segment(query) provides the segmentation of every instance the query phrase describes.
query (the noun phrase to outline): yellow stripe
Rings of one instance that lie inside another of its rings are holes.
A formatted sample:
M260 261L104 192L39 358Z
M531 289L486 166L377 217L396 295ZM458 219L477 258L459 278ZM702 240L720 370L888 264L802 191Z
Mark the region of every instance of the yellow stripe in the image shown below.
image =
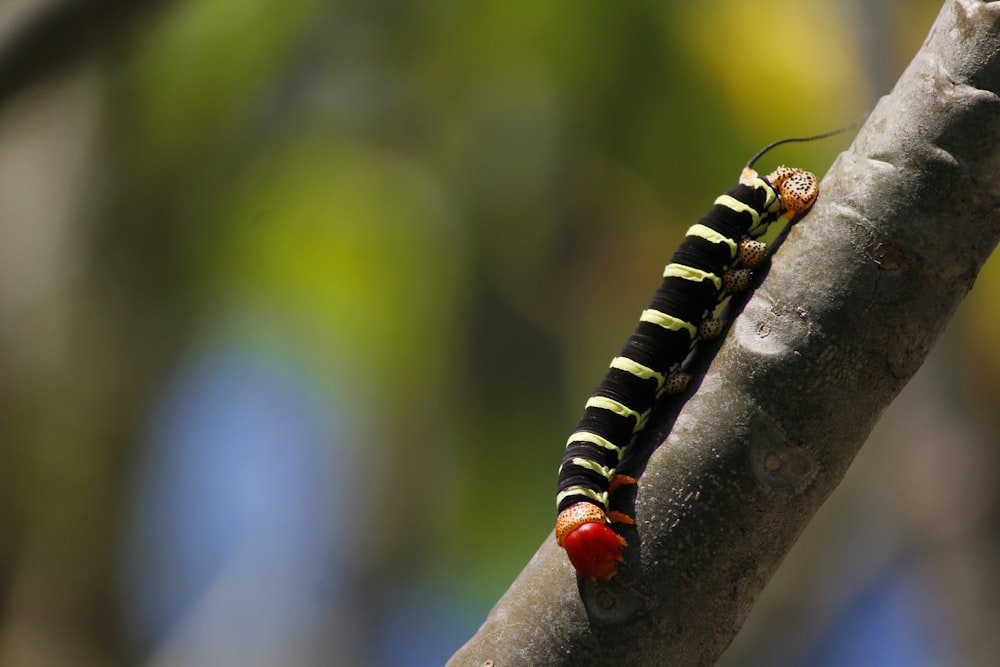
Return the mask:
M609 482L616 469L612 467L611 468L601 465L591 460L580 457L573 457L570 462L574 465L594 472L609 480ZM560 467L560 473L562 468Z
M714 204L724 206L738 213L749 213L752 218L752 223L751 228L760 224L760 215L757 210L745 203L740 201L729 195L725 194L720 196L715 200Z
M602 396L593 396L585 403L585 408L598 408L608 410L624 418L634 418L638 421L643 418L640 413L615 400Z
M557 509L565 498L573 496L583 496L592 500L599 504L600 507L607 508L608 502L608 492L598 493L587 487L581 486L572 486L562 491L557 494L556 503Z
M662 387L666 380L666 376L646 366L626 357L615 357L611 362L610 367L627 372L643 380L650 379L655 379L658 389Z
M765 197L764 209L771 213L778 213L782 212L782 205L777 193L772 185L763 178L758 175L750 183L751 187L758 190L762 189L766 192Z
M643 311L640 317L640 321L651 323L672 331L681 331L686 330L693 339L697 334L697 329L696 325L686 322L678 318L653 309L648 309Z
M584 442L594 444L613 452L621 459L624 449L616 445L599 435L585 431L575 431L569 438L567 442L567 446L574 442Z
M712 273L704 271L691 267L679 264L672 263L665 266L663 277L675 277L694 282L701 282L705 280L710 280L715 284L717 289L721 289L722 283L721 278Z
M738 243L715 230L705 225L698 223L690 227L686 232L686 236L692 236L697 237L718 245L723 244L729 247L731 257L736 257L738 250Z

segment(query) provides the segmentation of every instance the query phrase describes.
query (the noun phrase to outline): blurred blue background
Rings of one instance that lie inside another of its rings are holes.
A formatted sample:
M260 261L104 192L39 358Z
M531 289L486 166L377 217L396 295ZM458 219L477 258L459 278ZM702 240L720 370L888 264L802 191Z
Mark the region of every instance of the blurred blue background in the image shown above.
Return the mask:
M851 122L884 95L919 47L940 6L932 1L538 2L169 0L0 105L0 394L6 407L0 428L0 664L15 666L441 665L471 634L553 526L555 473L566 435L609 359L625 339L684 229L733 183L750 154L773 139L819 133ZM841 488L811 524L723 660L723 665L975 665L995 654L996 545L988 530L998 516L995 406L1000 390L998 268L989 266L928 364L888 414ZM783 147L772 159L823 172L848 138ZM39 12L54 2L15 0L0 9L0 56ZM83 13L72 32L97 31Z

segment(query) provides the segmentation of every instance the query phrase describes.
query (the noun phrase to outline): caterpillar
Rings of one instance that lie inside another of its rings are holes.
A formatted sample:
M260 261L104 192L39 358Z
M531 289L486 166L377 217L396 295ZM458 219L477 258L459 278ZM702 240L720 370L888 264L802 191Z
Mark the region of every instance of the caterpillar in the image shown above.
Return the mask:
M623 513L608 510L609 495L622 485L637 483L635 478L615 472L624 452L634 435L643 429L650 412L663 395L681 393L691 379L681 371L681 365L698 341L714 338L722 332L726 323L712 317L717 308L730 294L747 289L753 267L764 257L766 245L757 240L780 217L793 224L809 212L819 195L816 175L801 169L782 166L764 177L752 168L758 159L772 148L783 143L824 138L848 129L842 129L811 137L781 139L762 148L743 168L738 183L716 199L712 208L689 229L664 270L662 280L635 329L618 355L612 359L609 370L585 405L584 411L567 441L558 476L556 539L579 574L592 581L614 577L628 542L611 527L614 523L633 524L635 520Z

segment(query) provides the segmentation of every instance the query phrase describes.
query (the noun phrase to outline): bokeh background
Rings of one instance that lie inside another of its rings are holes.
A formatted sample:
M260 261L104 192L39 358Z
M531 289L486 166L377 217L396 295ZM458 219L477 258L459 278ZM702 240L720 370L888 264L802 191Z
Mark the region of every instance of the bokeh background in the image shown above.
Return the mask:
M852 122L886 93L919 47L941 5L937 0L720 0L713 2L283 0L163 0L147 3L6 0L0 7L0 88L23 71L30 84L0 96L0 666L437 666L466 640L552 528L555 474L566 434L654 288L663 263L686 229L759 147L777 138L818 133ZM979 665L999 655L998 559L1000 391L1000 268L991 263L921 372L887 414L842 485L803 535L723 661L723 665ZM784 148L768 158L823 172L850 137ZM41 49L12 52L35 18L62 4L76 6ZM129 21L99 16L102 3Z

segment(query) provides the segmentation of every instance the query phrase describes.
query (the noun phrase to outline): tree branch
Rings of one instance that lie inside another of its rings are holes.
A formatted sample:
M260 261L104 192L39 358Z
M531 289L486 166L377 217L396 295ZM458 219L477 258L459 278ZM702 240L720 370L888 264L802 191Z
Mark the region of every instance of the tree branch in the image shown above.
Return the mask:
M736 322L699 389L683 409L668 439L653 455L639 485L637 527L622 574L607 585L580 582L552 537L547 539L491 613L478 633L452 657L451 665L704 665L713 663L734 637L755 599L816 510L838 484L881 413L917 370L1000 238L1000 3L948 0L928 38L890 95L882 99L848 151L840 156L823 181L820 201L807 219L792 231L764 282ZM647 441L662 434L662 419L641 436Z
M64 0L45 7L26 21L19 31L0 46L0 105L32 85L61 72L95 53L117 44L131 31L136 20L167 4L170 0Z

